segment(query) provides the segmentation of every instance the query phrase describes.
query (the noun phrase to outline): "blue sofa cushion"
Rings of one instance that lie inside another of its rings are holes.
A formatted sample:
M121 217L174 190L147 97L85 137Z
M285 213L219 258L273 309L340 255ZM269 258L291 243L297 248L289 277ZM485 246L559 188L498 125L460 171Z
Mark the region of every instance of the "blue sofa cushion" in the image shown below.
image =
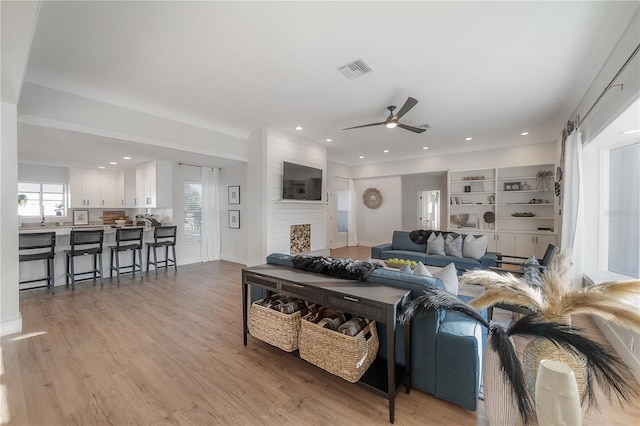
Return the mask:
M277 253L273 253L268 255L266 259L268 264L272 264L284 266L293 267L292 255L287 254Z
M409 251L426 253L426 244L417 244L412 241L410 237L410 233L405 231L394 231L392 239L392 246L393 250L404 250Z
M444 285L440 279L432 277L420 276L412 275L396 271L383 268L380 268L373 271L365 281L368 282L388 285L393 287L407 289L411 290L411 295L412 299L424 295L423 289L427 286L434 286L440 289L444 289Z

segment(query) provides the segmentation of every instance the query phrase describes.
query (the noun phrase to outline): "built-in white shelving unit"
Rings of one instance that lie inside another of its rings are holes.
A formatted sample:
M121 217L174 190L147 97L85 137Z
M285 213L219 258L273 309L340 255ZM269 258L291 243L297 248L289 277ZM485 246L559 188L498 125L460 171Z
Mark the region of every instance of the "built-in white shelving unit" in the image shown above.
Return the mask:
M449 171L448 176L449 206L448 212L448 229L464 233L485 234L489 240L489 250L512 254L527 256L533 254L541 257L548 243L557 244L557 200L554 193L554 163L510 167ZM463 224L459 223L468 215L468 220Z

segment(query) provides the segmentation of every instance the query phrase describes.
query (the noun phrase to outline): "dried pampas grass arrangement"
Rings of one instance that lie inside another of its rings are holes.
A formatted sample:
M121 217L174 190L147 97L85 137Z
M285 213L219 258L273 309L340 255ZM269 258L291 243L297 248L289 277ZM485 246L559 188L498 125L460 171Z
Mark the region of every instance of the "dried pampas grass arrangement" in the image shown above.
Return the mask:
M640 314L637 307L631 303L630 298L640 296L640 280L634 280L603 283L580 289L574 288L571 283L570 257L563 252L555 257L550 266L542 275L543 286L535 289L524 279L509 273L503 275L489 270L476 270L465 272L460 283L480 285L487 290L469 303L476 309L486 308L501 303L517 305L533 308L541 318L556 320L578 314L594 315L623 327L640 332Z

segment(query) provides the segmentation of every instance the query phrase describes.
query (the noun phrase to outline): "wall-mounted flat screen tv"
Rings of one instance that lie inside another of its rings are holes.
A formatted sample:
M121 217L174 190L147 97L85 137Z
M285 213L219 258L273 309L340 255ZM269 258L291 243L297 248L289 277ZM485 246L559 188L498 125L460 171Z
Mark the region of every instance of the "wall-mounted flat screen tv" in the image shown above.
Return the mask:
M318 201L322 200L322 170L315 168L287 162L283 162L283 189L282 198L286 200L295 200Z

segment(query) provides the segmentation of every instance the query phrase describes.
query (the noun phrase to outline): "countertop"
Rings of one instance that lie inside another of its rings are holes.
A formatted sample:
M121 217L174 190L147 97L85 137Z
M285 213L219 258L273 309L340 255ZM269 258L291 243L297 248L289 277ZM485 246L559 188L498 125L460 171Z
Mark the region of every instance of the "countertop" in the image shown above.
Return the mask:
M106 235L115 233L118 228L142 228L144 232L151 231L155 228L151 226L122 226L122 227L114 225L94 225L72 226L57 226L54 224L42 226L31 226L19 228L19 233L55 232L56 232L56 235L69 235L72 229L104 229Z

